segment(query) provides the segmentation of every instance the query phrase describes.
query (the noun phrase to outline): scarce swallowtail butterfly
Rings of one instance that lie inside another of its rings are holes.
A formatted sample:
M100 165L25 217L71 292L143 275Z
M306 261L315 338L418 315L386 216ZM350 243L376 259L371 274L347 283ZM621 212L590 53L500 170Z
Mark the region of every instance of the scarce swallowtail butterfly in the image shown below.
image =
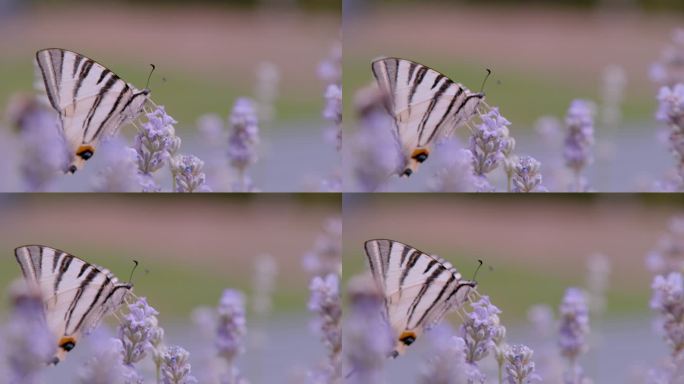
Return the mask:
M383 314L396 337L394 349L389 356L397 357L405 352L406 348L415 342L423 332L440 322L448 312L459 308L469 301L470 292L476 288L477 282L463 279L461 275L448 261L436 256L429 255L403 243L385 239L374 239L365 242L365 249L371 272L380 292L384 293L384 307Z
M76 346L81 335L97 327L105 316L117 310L125 301L128 295L132 293L132 284L120 283L115 276L106 269L93 265L65 252L45 246L37 245L27 245L15 249L15 255L27 283L35 285L43 295L45 320L48 328L54 336L57 347L57 352L50 363L56 364L65 359L67 353Z
M142 112L151 92L147 89L139 90L102 65L78 53L58 48L51 48L38 51L36 57L37 85L40 91L44 91L50 104L59 114L60 129L68 151L69 162L65 167L65 172L73 173L82 168L85 162L93 156L100 141L104 137L115 134L121 126L136 119Z
M409 176L417 170L419 164L427 160L433 144L439 139L449 136L455 129L469 121L478 112L478 108L484 97L484 93L474 93L440 73L419 63L399 58L381 58L372 62L372 72L381 90L384 94L386 108L395 121L396 129L395 136L398 140L403 162L397 172L401 176Z

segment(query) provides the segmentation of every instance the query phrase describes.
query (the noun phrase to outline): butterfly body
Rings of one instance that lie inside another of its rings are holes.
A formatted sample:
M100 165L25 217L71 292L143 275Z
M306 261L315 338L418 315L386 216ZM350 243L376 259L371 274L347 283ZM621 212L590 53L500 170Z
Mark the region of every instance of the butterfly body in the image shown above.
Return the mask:
M116 133L121 126L134 120L143 113L143 108L149 97L150 91L146 89L140 90L123 80L113 72L93 60L75 52L57 48L42 49L36 53L36 65L39 88L45 92L50 105L59 115L59 125L69 156L69 163L65 165L65 172L73 173L82 168L85 162L93 156L101 139Z
M45 319L48 328L54 336L58 347L52 363L56 364L64 359L67 353L76 346L82 334L89 332L99 324L105 316L117 310L125 301L133 288L129 283L122 283L108 270L88 263L70 254L50 247L38 245L27 245L15 249L15 257L21 268L26 283L36 286L43 295Z
M395 346L390 355L396 357L402 354L423 332L441 321L450 310L457 309L469 300L470 291L476 287L477 282L463 279L459 272L447 261L436 256L429 255L400 242L386 239L374 239L365 242L365 249L372 275L379 289L385 296L383 314L395 337Z
M462 85L454 82L446 76L421 64L408 60L396 58L379 58L372 63L372 71L381 90L385 96L385 105L396 124L396 138L400 144L403 161L397 172L400 176L409 176L415 172L420 164L427 160L433 144L440 139L446 137L477 114L478 106L484 97L484 93L474 93Z

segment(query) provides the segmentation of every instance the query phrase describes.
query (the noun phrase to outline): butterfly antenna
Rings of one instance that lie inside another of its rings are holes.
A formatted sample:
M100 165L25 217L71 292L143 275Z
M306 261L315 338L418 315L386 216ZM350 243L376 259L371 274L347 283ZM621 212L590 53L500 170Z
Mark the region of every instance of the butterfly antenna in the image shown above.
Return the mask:
M487 80L491 74L492 72L491 70L487 68L487 70L486 68L487 74L484 79L481 86L480 93L482 93Z
M156 67L154 64L150 64L150 65L152 68L148 76L148 77L145 89L149 89L149 85L152 74L155 71Z
M474 273L472 279L472 281L476 281L475 279L477 275L478 272L482 266L483 265L483 261L480 259L478 259L478 262L479 264Z
M133 260L134 264L134 266L132 270L131 271L128 282L130 285L132 282L132 280L133 274L136 269L138 265L139 264L137 260Z

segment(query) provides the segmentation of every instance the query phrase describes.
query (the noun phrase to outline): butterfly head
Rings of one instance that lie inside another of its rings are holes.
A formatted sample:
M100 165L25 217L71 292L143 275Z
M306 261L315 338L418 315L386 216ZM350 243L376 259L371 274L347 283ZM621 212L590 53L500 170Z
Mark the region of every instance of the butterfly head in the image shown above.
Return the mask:
M72 335L70 336L65 336L61 337L58 341L58 347L57 351L49 363L53 365L57 365L60 362L64 360L69 352L74 349L77 343L78 335Z
M407 177L411 176L424 161L426 161L429 156L430 151L426 148L415 148L410 154L405 161L405 164L401 172L400 177Z
M422 329L421 327L411 330L405 330L398 336L396 341L394 350L390 353L390 357L396 358L404 354L407 348L415 342L418 337L422 334Z
M95 151L95 147L92 145L84 145L79 146L76 150L72 157L71 161L68 165L65 170L66 173L70 173L72 174L81 169L90 158L94 155Z

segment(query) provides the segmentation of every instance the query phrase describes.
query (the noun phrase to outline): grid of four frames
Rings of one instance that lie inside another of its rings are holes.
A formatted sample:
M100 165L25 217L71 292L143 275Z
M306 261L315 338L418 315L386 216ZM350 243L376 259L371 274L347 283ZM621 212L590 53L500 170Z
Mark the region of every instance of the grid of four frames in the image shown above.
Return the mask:
M110 1L106 6L82 0L0 0L0 104L5 108L0 124L0 246L6 253L0 260L0 383L326 384L405 383L439 384L600 383L684 383L684 35L684 8L675 2L581 1L430 0L154 1L150 2Z

